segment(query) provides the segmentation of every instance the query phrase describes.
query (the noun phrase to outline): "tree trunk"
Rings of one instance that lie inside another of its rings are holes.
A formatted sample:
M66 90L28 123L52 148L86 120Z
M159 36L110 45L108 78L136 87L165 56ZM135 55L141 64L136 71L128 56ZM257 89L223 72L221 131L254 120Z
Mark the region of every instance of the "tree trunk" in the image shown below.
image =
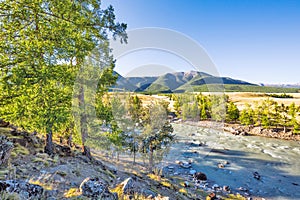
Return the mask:
M87 156L91 161L93 159L91 153L90 154L90 150L86 145L85 147L85 142L88 136L87 127L87 116L85 112L85 104L84 89L82 85L79 92L79 97L78 95L79 101L79 105L81 113L80 114L80 127L81 131L82 147L82 151L83 155Z
M133 151L133 164L135 164L136 160L136 153L135 146L134 144Z
M69 147L72 147L72 134L70 134L68 138L68 139L67 143Z
M152 172L153 164L153 149L151 145L150 145L149 160L149 168L150 174Z
M52 155L54 153L53 150L53 146L52 135L52 131L49 131L46 135L46 139L45 143L44 152L48 154L48 155Z
M86 146L82 145L82 154L86 156L92 161L93 159L92 154L91 156L90 148Z

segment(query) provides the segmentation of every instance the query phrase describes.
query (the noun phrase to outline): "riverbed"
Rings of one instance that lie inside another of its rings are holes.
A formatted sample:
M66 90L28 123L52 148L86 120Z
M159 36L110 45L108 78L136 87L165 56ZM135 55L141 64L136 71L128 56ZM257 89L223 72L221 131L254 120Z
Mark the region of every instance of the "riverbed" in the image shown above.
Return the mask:
M236 190L241 189L245 189L253 197L262 197L266 199L280 200L285 199L289 200L296 199L300 199L300 141L291 141L255 136L237 136L221 131L216 130L213 128L206 128L182 124L173 124L174 132L177 138L177 143L173 145L165 161L168 162L173 162L176 160L191 160L193 168L206 174L209 180L214 182L220 186L227 185ZM253 177L255 172L260 175L259 179Z

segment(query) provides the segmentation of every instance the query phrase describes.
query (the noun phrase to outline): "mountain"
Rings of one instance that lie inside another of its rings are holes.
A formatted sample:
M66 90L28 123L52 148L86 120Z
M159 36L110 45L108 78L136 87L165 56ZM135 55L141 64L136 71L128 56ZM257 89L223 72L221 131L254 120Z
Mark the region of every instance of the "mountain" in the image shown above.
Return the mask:
M117 84L112 88L115 90L121 90L139 92L148 92L155 93L160 92L164 93L179 92L184 92L188 90L192 90L200 86L205 86L210 85L209 88L213 85L245 85L254 86L254 84L243 81L230 78L226 77L217 77L203 72L193 71L187 72L181 72L167 73L163 75L159 76L151 77L123 77L116 72L118 76Z
M263 86L275 87L286 88L300 88L300 83L295 83L297 84L260 84Z

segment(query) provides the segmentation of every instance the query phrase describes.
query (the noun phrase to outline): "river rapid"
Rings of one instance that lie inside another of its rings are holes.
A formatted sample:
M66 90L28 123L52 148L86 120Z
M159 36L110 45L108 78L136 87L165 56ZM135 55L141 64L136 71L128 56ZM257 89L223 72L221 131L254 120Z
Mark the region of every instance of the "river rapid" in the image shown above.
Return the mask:
M212 128L205 128L182 124L173 124L174 132L178 140L172 147L166 158L165 162L173 162L176 160L192 160L192 168L205 173L210 180L221 186L227 185L234 189L242 188L248 190L247 192L253 197L262 197L266 199L289 199L300 199L300 141L289 141L277 139L254 136L236 136L222 131L218 131ZM260 179L255 179L253 173L257 172L260 175Z

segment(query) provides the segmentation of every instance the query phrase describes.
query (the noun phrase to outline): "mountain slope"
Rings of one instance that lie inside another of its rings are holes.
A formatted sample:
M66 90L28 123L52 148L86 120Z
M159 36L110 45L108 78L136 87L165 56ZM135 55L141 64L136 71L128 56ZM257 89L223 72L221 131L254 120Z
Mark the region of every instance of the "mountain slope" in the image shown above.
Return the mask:
M192 71L187 72L181 72L167 73L163 75L155 77L123 77L118 74L117 84L112 88L116 89L134 92L161 93L165 93L193 91L197 92L206 91L226 91L243 92L241 91L258 92L298 92L298 90L294 88L265 87L254 84L241 80L234 79L229 77L219 77L215 76L202 72Z

